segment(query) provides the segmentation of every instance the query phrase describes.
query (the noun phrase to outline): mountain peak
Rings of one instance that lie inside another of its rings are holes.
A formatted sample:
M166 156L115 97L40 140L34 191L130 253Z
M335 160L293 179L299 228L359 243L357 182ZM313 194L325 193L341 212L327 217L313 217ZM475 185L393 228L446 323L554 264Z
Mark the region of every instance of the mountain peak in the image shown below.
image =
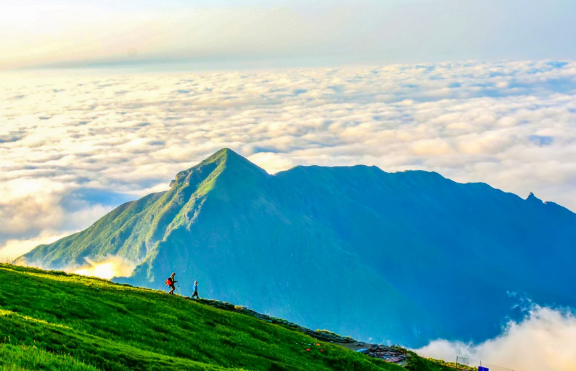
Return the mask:
M224 148L219 150L206 159L196 166L191 169L193 169L199 166L205 166L209 164L215 164L218 166L222 166L226 169L233 169L239 171L245 171L261 173L267 174L266 171L250 161L246 158L240 155L234 151L228 148Z
M242 157L230 148L223 148L213 153L209 158L215 157L228 156L228 155Z
M196 165L188 169L177 174L175 179L170 184L171 187L186 179L192 174L209 174L216 170L215 174L228 173L234 173L235 176L249 177L250 174L260 176L268 176L268 173L264 170L229 148L222 148L207 158Z
M217 162L219 163L224 162L228 162L236 160L242 160L246 162L250 162L248 160L231 149L227 148L222 148L201 162L204 163L208 163Z
M539 204L543 204L543 201L541 200L537 197L535 195L532 191L528 197L527 197L526 201Z

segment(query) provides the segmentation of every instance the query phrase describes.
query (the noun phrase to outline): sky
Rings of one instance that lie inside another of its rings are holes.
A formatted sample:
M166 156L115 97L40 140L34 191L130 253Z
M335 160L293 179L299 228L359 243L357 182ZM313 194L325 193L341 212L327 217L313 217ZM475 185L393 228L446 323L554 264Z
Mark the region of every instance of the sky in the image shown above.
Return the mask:
M26 0L16 1L2 0L0 19L0 69L46 66L57 67L126 66L162 69L168 64L208 68L219 66L228 68L270 66L308 67L314 64L385 63L414 63L477 59L481 60L576 59L575 24L576 4L573 0L346 0L168 0L163 1L133 0L51 0Z
M572 0L183 0L50 0L0 0L0 233L0 261L10 261L40 244L48 243L85 228L118 205L167 188L177 172L189 168L223 147L229 147L273 174L298 165L375 165L389 172L417 169L437 172L458 182L483 182L525 198L531 193L576 211L576 1ZM576 369L573 355L576 321L570 308L540 308L533 302L522 321L507 323L499 337L477 344L450 343L440 338L418 352L449 360L461 355L527 371L565 371Z

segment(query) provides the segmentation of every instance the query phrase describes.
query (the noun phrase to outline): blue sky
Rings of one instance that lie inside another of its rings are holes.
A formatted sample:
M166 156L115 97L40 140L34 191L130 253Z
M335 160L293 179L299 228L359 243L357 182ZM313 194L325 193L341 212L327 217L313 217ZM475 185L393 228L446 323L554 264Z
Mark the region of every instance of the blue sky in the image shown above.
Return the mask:
M538 1L534 0L336 0L328 1L274 0L124 1L40 1L24 0L4 5L0 20L0 68L7 69L45 65L67 67L100 66L183 65L239 67L259 66L257 61L266 61L267 66L315 65L434 62L449 60L470 60L572 59L576 57L576 45L573 41L576 29L573 17L576 12L576 2L567 0Z

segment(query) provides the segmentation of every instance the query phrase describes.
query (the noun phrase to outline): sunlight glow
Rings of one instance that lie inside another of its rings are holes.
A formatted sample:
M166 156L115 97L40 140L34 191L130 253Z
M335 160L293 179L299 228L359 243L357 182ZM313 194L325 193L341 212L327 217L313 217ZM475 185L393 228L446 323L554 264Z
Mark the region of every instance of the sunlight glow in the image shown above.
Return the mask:
M86 259L90 266L75 270L73 273L81 275L97 277L105 279L111 279L114 277L120 277L129 276L133 271L136 265L119 257L112 257L98 263L96 263Z

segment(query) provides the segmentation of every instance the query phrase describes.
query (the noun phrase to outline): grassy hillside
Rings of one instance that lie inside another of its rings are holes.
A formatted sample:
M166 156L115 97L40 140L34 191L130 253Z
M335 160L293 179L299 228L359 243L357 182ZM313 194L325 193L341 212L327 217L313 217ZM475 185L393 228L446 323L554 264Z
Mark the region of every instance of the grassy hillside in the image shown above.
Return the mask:
M58 355L36 347L22 346L17 346L9 344L0 344L0 370L7 371L5 370L15 371L28 370L32 371L39 370L80 371L98 371L96 367L87 365L79 361L72 356L68 355Z
M348 350L338 345L320 342L300 332L265 322L243 314L225 311L177 296L170 296L162 292L116 284L103 280L15 266L0 264L0 353L0 369L13 370L94 370L98 369L115 370L227 370L404 370L399 366L385 363Z
M478 368L458 364L458 365L453 362L448 362L427 358L418 357L414 352L409 352L408 361L406 367L409 371L453 371L457 370L464 371L476 371Z

